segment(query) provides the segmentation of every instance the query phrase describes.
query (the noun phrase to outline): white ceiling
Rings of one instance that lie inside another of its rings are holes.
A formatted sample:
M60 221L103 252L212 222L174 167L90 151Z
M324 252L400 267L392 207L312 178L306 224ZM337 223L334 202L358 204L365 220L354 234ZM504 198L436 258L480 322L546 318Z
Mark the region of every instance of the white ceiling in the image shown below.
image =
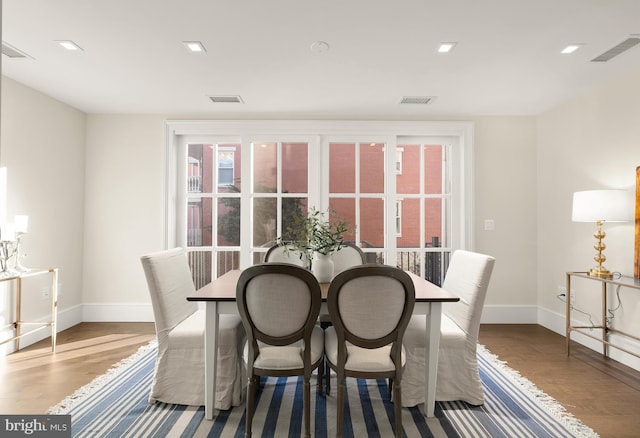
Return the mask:
M640 0L328 0L316 3L306 0L3 0L2 40L28 54L33 59L2 59L2 74L88 113L152 113L215 117L377 118L410 119L438 116L536 114L630 71L640 71L640 45L603 64L589 61L633 35L640 34ZM430 105L399 105L402 96L436 96ZM207 95L240 95L245 104L211 103ZM200 40L208 51L202 55L187 54L182 41ZM69 39L77 43L84 51L68 53L53 41ZM450 54L436 54L437 45L447 40L459 43ZM323 54L309 50L314 41L326 41L331 49ZM559 54L568 43L585 43L574 55Z

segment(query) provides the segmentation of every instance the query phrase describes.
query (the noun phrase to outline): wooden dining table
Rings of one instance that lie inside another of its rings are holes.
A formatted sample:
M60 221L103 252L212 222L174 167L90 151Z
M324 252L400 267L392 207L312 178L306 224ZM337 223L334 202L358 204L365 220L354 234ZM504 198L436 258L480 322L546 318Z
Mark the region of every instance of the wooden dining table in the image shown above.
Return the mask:
M188 301L205 302L206 321L205 330L205 418L211 421L214 417L214 403L216 390L217 348L219 329L219 314L239 314L236 299L236 285L242 270L231 270L199 289L194 294L187 297ZM426 315L426 329L427 333L425 347L426 356L425 377L425 402L421 409L424 415L433 418L435 409L435 396L442 306L442 302L458 302L459 298L436 285L412 273L408 272L413 281L415 289L415 303L413 314L417 315L422 314ZM321 283L322 297L321 315L328 314L326 302L329 283Z

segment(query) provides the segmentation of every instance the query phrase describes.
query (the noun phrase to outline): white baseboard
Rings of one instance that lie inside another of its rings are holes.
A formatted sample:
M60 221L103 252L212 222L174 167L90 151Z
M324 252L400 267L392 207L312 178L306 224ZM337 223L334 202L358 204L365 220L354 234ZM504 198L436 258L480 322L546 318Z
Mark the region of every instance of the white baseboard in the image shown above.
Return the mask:
M533 305L523 306L495 305L485 305L482 315L481 323L490 324L534 324L538 323L538 307Z
M91 303L83 305L82 318L83 322L154 322L153 310L150 303Z

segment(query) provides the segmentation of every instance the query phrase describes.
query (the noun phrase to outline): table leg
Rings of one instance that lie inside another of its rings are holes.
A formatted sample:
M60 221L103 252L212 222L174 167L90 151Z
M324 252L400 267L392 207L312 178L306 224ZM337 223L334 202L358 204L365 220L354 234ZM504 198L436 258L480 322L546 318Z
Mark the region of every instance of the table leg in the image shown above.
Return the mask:
M565 323L566 335L566 346L567 356L570 356L571 338L571 294L571 277L568 272L566 275L566 285L565 292L566 312L565 311L566 318Z
M57 312L58 290L58 270L55 268L52 272L52 290L51 299L52 299L51 306L51 343L52 353L55 353L56 349L56 341L57 331L56 326Z
M22 280L19 276L16 279L16 299L15 332L16 337L15 342L15 352L19 351L20 347L21 325L21 298Z
M218 303L214 301L206 301L205 345L205 418L208 420L213 420L215 407L216 381L217 363L217 345L219 326Z
M426 354L425 373L425 401L423 414L428 417L434 417L435 413L435 402L437 375L438 358L441 327L441 308L442 306L440 302L431 302L429 306L429 313L426 319L426 341L425 350Z

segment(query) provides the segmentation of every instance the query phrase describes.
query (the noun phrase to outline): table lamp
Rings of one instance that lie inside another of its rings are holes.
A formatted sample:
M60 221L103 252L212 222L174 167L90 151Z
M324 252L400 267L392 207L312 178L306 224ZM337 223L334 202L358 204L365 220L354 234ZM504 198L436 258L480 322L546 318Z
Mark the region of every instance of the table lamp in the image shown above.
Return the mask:
M589 270L587 275L603 278L610 278L614 275L602 265L606 258L602 252L606 247L603 241L606 235L602 228L603 222L624 222L632 220L632 213L631 202L629 194L626 190L591 190L575 192L573 196L572 221L577 222L595 222L597 225L597 231L593 234L597 241L593 248L598 251L594 259L597 263L596 267Z

